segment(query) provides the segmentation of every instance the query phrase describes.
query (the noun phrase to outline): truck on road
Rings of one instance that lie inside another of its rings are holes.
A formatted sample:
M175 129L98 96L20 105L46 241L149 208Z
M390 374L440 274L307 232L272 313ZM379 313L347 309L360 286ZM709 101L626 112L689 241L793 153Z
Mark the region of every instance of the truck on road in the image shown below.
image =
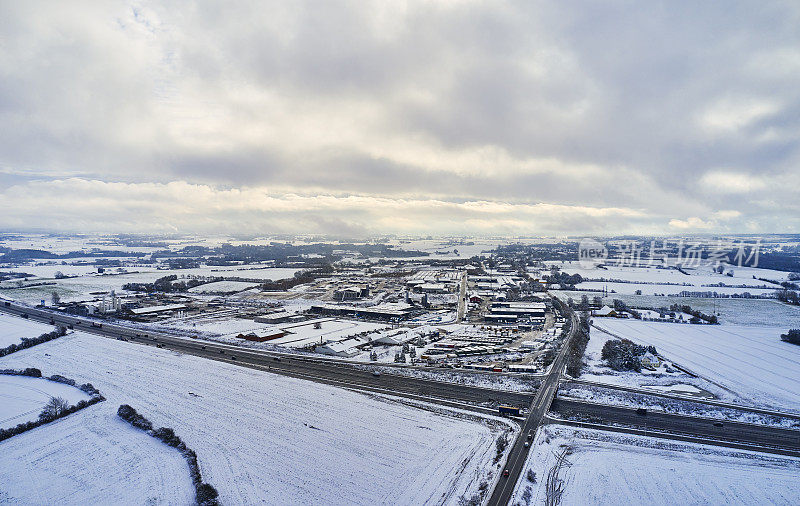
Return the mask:
M520 416L520 407L504 406L502 405L498 407L498 411L500 415L511 416Z

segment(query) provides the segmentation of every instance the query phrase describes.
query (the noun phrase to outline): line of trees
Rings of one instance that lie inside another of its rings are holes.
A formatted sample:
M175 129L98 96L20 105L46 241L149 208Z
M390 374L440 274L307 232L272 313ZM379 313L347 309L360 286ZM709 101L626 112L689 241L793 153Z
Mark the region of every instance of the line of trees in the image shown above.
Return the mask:
M570 342L567 354L567 361L566 372L571 376L575 378L579 377L584 364L583 360L583 356L589 340L589 323L588 318L580 318L578 327L574 336Z
M210 484L203 482L196 453L187 447L183 441L176 435L173 429L165 427L154 429L151 422L129 405L123 404L118 409L118 416L132 425L146 432L169 446L177 449L186 460L189 466L191 478L195 489L195 499L198 506L215 506L219 505L217 490Z
M58 375L54 375L43 379L75 386L91 396L89 400L82 400L71 406L63 399L59 397L52 397L39 415L38 419L22 423L7 429L0 429L0 441L1 441L64 417L92 405L106 400L90 382L77 386L74 380ZM6 369L0 370L0 374L9 375L26 376L36 378L42 378L41 370L34 368L27 368L23 370Z
M292 278L275 281L268 280L261 285L261 291L285 291L302 284L313 282L316 278L328 275L335 271L331 264L325 264L314 269L303 270L296 272Z
M132 291L152 293L153 292L163 292L167 293L176 292L184 292L189 289L206 283L208 281L196 279L190 279L187 281L177 281L177 275L172 275L162 277L151 283L127 283L122 286L123 290Z
M797 345L800 345L800 329L790 329L786 334L782 334L781 339L782 341Z
M718 324L718 319L716 315L708 315L698 310L694 310L688 305L684 305L674 304L670 306L670 310L676 312L683 312L691 315L698 320L690 319L690 323L700 323L700 320L705 321L711 324Z
M779 301L790 304L796 305L800 305L800 296L797 291L789 290L781 290L775 292L775 296Z
M4 348L0 348L0 358L20 350L29 348L39 344L53 340L63 336L66 334L66 327L60 326L57 329L51 332L42 334L40 336L33 338L21 338L21 342L12 344Z

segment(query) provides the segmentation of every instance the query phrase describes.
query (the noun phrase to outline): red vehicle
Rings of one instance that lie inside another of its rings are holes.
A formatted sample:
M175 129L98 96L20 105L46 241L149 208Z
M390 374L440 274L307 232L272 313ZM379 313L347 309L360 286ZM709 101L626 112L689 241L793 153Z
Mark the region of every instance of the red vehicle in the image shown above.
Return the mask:
M509 475L509 471L507 468L505 471L504 469L502 476L504 477L508 477Z
M503 369L500 367L495 367L491 370L494 372L503 372Z

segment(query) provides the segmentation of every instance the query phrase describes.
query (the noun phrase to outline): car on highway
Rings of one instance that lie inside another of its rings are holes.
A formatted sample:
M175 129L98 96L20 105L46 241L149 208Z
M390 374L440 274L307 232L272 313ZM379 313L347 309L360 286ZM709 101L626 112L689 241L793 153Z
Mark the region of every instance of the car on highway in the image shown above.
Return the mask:
M505 469L502 474L503 477L509 477L509 473L510 474L508 469Z
M524 443L524 447L526 448L530 447L530 443L529 441L525 441Z
M533 438L533 432L531 431L530 430L527 436L528 441L532 440Z
M381 375L382 374L378 371L372 371L372 375L375 377L380 377Z
M723 423L721 422L715 422L712 424L716 427L723 427Z

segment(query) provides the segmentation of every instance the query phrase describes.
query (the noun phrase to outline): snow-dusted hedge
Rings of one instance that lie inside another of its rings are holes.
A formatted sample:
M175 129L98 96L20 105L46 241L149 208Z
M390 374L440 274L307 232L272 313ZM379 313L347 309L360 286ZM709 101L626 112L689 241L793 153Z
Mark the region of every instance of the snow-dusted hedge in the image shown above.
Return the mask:
M173 429L164 427L153 429L153 424L129 405L123 404L119 408L117 413L119 417L168 445L177 449L188 462L191 478L195 488L196 501L199 506L218 506L218 492L212 485L203 482L195 452L187 447L183 441L175 434Z
M14 427L7 429L0 429L0 441L4 440L27 431L71 414L92 405L105 400L98 390L90 383L77 386L74 380L58 375L54 375L43 379L75 386L92 397L88 400L81 400L77 404L70 406L66 406L55 413L44 411L40 414L38 419L22 423ZM41 370L34 368L29 368L22 370L8 369L0 370L0 374L7 375L25 376L37 378L42 378Z
M65 335L66 333L66 328L61 325L58 329L48 333L41 334L40 336L33 338L21 338L21 342L19 343L12 344L4 348L0 348L0 357L5 356L17 351L35 346L36 345L56 339Z

